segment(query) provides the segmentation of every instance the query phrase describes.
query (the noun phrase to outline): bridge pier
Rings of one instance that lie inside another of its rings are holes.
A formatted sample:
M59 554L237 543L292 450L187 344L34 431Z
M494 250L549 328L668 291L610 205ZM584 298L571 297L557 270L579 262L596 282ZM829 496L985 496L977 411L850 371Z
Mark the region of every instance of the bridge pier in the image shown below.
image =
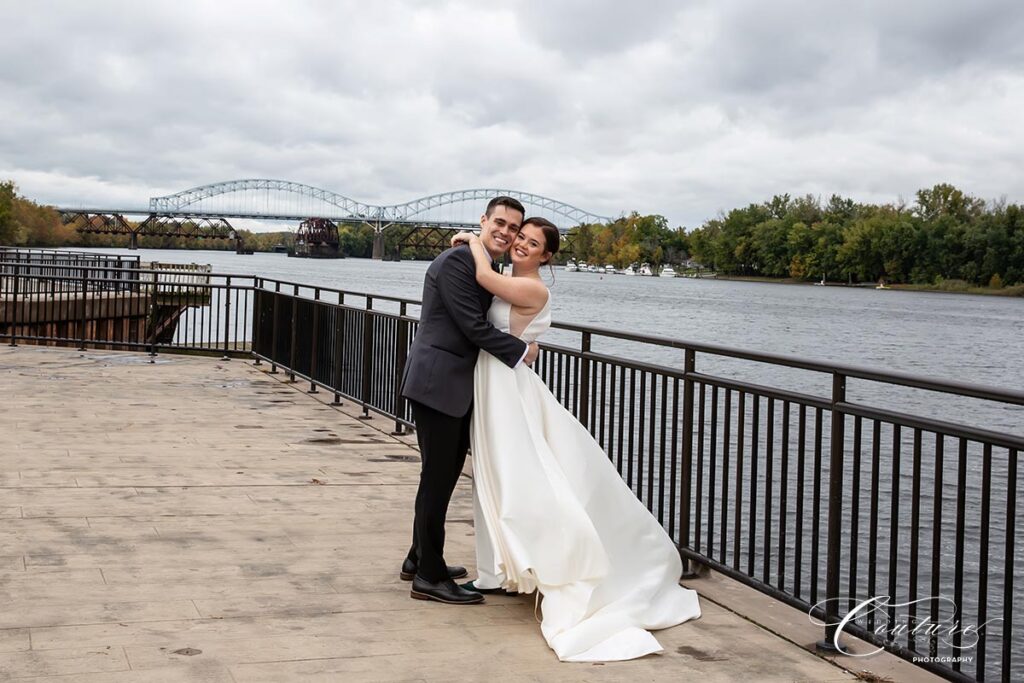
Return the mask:
M138 250L138 234L135 230L130 233L130 239L129 250Z
M372 258L375 260L382 260L384 257L384 236L382 231L377 231L374 235L372 254Z

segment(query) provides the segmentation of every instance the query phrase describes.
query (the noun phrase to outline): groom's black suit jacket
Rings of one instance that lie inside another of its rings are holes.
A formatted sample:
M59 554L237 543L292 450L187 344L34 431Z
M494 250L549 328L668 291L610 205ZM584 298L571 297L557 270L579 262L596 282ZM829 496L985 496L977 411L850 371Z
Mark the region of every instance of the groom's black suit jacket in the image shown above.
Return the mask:
M473 398L473 376L479 350L484 349L511 367L519 363L526 350L526 342L498 330L485 318L493 296L477 284L474 258L468 246L463 245L443 252L429 267L425 277L419 326L407 359L401 389L401 395L455 418L468 414Z

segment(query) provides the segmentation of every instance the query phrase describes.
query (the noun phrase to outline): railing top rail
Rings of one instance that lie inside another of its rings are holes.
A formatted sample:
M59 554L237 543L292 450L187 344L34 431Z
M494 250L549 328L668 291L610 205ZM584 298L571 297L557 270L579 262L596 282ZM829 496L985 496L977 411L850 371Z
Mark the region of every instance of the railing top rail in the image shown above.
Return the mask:
M0 254L14 253L15 254L40 254L61 256L64 255L105 260L115 260L139 262L141 258L139 255L130 255L112 254L101 252L91 252L48 248L28 247L0 246Z
M971 383L921 376L895 371L878 369L814 359L803 359L772 353L733 348L708 343L677 339L658 335L645 335L595 326L555 322L552 328L667 347L756 362L761 362L816 372L841 375L846 377L886 383L946 393L953 393L978 398L1024 405L1024 391L988 387Z
M348 296L362 297L372 299L375 301L386 301L410 305L421 306L420 300L393 296L349 290L342 290L330 287L264 277L256 276L258 282L258 286L262 287L265 283L278 284L290 287L298 287L306 289L315 290Z
M239 280L258 280L259 276L243 273L215 273L205 269L210 266L197 264L165 264L161 263L159 268L135 267L131 267L131 272L140 274L151 273L187 273L200 274L211 277L229 277ZM64 269L78 271L86 268L92 272L121 272L125 270L122 266L114 265L109 263L85 262L77 264L47 263L28 263L24 261L10 260L4 258L0 252L0 267L9 266L25 266L44 267L50 270ZM188 270L189 266L196 266L198 270ZM300 286L312 288L309 284ZM41 277L36 275L27 277Z

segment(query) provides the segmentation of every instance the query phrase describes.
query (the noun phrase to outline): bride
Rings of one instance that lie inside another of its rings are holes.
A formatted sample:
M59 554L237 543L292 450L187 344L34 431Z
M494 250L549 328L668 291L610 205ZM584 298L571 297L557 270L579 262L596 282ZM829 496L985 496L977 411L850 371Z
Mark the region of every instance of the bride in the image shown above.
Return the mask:
M478 578L463 587L487 594L501 590L543 594L541 632L561 661L610 661L631 659L663 650L649 629L663 629L700 616L697 594L678 585L682 570L679 554L667 533L629 489L592 435L560 404L535 372L523 364L513 369L482 350L475 369L471 438L474 478L474 514ZM511 248L512 278L496 273L479 238L470 232L455 236L453 244L468 242L475 258L477 283L495 295L487 317L495 327L531 343L551 326L550 293L538 273L559 248L559 233L555 225L542 218L528 218Z

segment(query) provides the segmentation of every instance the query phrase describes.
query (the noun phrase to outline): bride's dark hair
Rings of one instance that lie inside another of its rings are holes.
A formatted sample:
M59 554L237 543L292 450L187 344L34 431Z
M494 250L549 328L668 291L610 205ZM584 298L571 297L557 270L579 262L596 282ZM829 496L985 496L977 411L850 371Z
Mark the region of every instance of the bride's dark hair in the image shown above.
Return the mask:
M555 254L558 252L560 244L560 233L556 225L547 219L540 217L530 217L523 220L522 227L533 225L541 228L545 237L545 251L549 253L548 259L540 265L548 265Z

